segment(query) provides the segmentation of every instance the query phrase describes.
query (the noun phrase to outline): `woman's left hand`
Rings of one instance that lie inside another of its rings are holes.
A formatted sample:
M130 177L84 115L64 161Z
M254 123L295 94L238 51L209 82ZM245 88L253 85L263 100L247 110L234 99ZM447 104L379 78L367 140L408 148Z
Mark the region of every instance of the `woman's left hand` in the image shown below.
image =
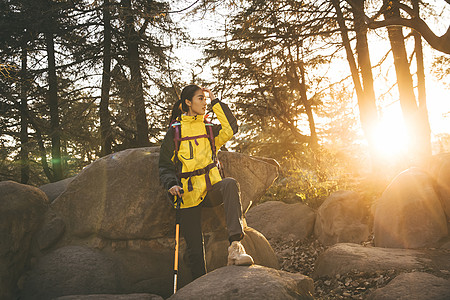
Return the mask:
M215 99L215 97L212 91L207 88L203 87L202 86L202 90L205 94L205 92L209 94L209 97L211 101Z

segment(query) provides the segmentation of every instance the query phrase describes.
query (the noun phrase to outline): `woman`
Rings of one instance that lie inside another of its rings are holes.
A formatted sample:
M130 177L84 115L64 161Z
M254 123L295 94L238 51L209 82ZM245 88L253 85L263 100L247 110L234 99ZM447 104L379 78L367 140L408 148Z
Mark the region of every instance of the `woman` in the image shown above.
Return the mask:
M209 89L200 87L196 85L189 85L183 89L180 99L174 106L171 119L171 125L160 148L159 170L160 180L163 185L174 198L182 197L183 201L180 208L180 223L181 233L186 242L188 263L194 280L206 273L203 239L201 228L201 207L213 207L224 203L226 221L230 244L228 251L228 265L253 265L253 258L246 253L240 241L244 236L239 186L235 179L231 178L222 179L214 159L216 154L214 149L219 149L224 144L237 132L238 128L236 120L228 106L217 99ZM221 125L213 128L212 133L214 137L214 148L208 137L209 125L204 120L207 104L205 93L209 94L212 108Z

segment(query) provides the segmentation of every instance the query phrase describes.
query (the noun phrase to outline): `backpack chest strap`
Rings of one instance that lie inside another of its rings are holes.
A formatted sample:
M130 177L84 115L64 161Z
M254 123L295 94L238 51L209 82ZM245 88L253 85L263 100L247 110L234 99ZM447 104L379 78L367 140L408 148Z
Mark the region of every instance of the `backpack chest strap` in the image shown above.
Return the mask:
M190 140L194 140L196 145L198 146L199 144L197 140L197 139L202 138L206 138L210 137L206 134L202 135L192 136L189 136L181 138L177 136L174 139L179 142L181 141Z
M189 172L178 173L177 175L180 179L183 178L188 178L188 191L192 191L193 187L191 179L192 176L197 176L205 174L205 181L207 186L207 190L210 190L212 187L211 181L209 176L209 172L212 168L216 167L216 163L213 162L205 167L206 168L199 169Z

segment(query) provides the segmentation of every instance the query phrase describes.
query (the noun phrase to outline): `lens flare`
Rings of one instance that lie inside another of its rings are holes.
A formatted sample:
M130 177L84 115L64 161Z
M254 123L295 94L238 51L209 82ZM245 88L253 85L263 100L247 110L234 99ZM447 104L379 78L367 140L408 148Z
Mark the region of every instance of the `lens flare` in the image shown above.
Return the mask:
M386 114L381 120L378 126L375 130L375 144L376 150L380 156L387 159L391 159L398 158L408 153L408 133L405 127L403 119L400 114Z

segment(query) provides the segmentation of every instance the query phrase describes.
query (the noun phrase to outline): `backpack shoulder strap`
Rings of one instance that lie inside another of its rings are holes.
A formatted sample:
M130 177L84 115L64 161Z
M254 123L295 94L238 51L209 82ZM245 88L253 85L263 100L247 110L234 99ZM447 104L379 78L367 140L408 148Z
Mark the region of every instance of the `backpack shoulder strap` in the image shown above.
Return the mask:
M216 165L222 178L226 178L225 177L224 171L222 165L217 156L216 148L215 143L215 138L213 132L213 128L214 124L205 119L204 120L204 121L208 137L208 138L210 142L212 153L212 159L213 161Z
M181 137L181 123L178 121L176 120L169 125L174 128L174 135L175 153L175 160L179 159L178 158L178 153L180 145Z
M208 138L210 142L211 147L213 155L213 159L216 155L216 152L215 141L213 133L213 124L207 120L205 118L204 121L207 133Z

